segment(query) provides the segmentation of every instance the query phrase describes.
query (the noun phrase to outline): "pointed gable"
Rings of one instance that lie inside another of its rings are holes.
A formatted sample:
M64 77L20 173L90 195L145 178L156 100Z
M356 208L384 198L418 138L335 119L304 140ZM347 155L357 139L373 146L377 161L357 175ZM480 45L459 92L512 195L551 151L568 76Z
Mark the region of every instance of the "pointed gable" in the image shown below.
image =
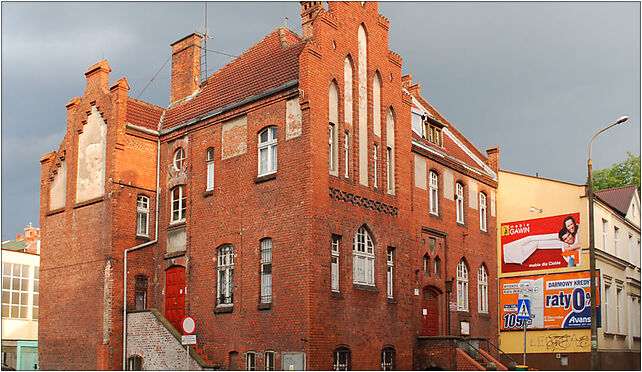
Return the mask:
M637 191L637 185L628 185L604 190L596 191L595 194L598 198L607 204L623 216L627 216L626 215Z
M287 29L281 27L268 35L237 58L208 78L200 90L194 97L168 109L162 123L163 129L169 129L178 125L198 118L213 111L244 100L259 94L297 80L299 76L299 55L305 44L298 35Z

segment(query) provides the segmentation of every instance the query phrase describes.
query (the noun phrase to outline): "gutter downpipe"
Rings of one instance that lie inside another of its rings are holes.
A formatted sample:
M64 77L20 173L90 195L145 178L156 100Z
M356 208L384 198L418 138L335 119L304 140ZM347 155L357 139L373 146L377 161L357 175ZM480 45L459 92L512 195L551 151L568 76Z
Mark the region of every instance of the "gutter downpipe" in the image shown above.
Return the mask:
M160 189L159 191L160 159L160 134L161 124L165 113L164 112L158 125L157 156L156 183L155 220L155 231L154 240L125 249L124 254L123 292L123 351L122 370L127 370L127 352L126 354L127 346L127 309L126 305L127 297L127 275L128 269L127 260L127 256L130 251L134 251L156 243L158 242L159 222L159 197Z

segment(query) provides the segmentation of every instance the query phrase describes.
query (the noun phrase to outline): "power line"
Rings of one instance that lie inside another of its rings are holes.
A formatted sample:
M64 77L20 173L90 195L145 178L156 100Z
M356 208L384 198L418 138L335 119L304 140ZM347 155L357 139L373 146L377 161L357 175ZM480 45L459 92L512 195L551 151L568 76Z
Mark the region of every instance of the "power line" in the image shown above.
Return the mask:
M170 55L167 59L162 66L154 76L149 82L143 89L136 99L140 99L140 98L145 91L151 84L166 65L169 61L171 59L172 55Z

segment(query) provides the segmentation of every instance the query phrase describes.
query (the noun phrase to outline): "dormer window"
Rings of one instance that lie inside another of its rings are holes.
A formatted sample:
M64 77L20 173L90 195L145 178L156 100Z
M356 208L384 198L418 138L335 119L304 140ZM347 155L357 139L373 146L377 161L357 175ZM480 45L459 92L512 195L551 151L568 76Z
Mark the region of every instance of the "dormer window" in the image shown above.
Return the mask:
M430 123L426 122L426 133L428 141L436 145L441 147L443 146L443 142L442 129L439 127Z

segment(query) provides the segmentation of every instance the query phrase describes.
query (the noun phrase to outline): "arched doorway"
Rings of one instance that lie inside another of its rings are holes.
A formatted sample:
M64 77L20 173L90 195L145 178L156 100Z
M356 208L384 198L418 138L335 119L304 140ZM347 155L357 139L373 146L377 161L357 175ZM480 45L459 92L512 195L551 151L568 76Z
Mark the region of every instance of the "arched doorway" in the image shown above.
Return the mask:
M422 336L438 336L440 333L439 325L440 315L439 307L440 293L436 288L428 287L423 289L422 302L422 330L421 332Z
M178 330L181 331L181 321L184 316L185 302L185 267L179 266L173 266L166 270L165 304L165 316L170 323Z

